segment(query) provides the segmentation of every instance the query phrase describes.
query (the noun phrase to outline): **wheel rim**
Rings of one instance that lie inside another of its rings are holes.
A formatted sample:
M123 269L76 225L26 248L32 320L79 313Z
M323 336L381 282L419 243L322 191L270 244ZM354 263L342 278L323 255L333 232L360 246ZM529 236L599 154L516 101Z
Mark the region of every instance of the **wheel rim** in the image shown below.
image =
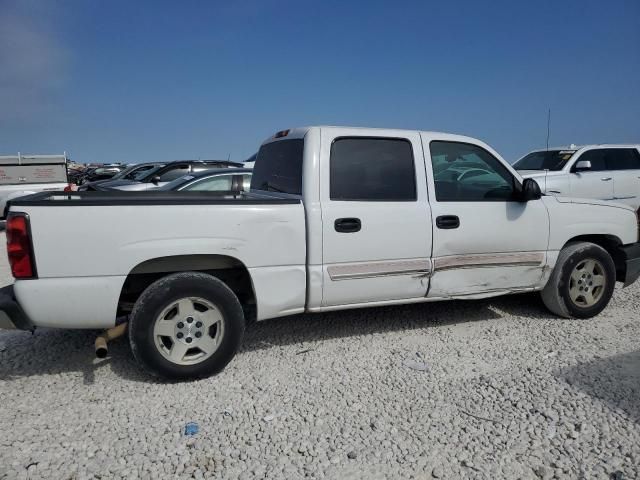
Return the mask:
M571 299L575 305L582 307L590 307L596 304L603 296L606 284L606 279L604 266L598 260L592 259L586 259L577 264L571 274L570 280L569 293Z
M199 363L207 359L217 351L224 334L224 319L219 309L212 303L202 298L196 297L186 297L173 302L164 309L156 319L153 332L155 344L158 350L166 359L175 364L182 365L190 365Z

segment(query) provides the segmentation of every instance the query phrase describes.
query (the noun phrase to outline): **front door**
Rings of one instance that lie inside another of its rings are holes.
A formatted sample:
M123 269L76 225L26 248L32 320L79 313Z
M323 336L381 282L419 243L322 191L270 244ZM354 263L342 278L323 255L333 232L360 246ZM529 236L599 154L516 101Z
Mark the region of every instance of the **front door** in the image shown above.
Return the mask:
M322 214L323 288L322 306L331 306L381 302L425 297L429 283L431 243L431 217L427 197L424 161L419 134L399 132L397 136L387 133L382 137L376 130L323 128L321 136L320 163L322 167L320 185Z
M542 200L518 202L513 199L518 182L511 170L501 161L481 145L452 141L444 141L423 133L424 150L430 154L431 162L427 162L432 215L434 219L433 242L433 269L429 297L442 298L470 295L487 295L531 288L540 281L546 260L549 226L548 213Z
M612 172L608 170L605 160L604 150L590 150L583 153L576 159L569 176L570 178L571 196L577 198L591 198L601 200L613 200L614 196L614 185ZM575 171L575 165L582 160L591 162L591 169L583 171Z

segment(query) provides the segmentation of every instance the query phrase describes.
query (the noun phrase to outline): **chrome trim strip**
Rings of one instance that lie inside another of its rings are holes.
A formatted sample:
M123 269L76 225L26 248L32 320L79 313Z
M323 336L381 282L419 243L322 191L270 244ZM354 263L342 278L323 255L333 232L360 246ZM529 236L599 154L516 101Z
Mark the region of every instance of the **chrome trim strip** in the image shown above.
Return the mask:
M461 268L476 268L506 266L539 266L543 264L545 257L545 252L525 252L517 253L476 254L468 255L456 255L434 258L434 272L445 270Z
M418 274L419 275L430 275L431 271L431 261L427 259L419 260L407 260L376 262L353 264L334 265L327 267L327 271L332 281L390 276Z
M541 266L545 261L545 252L515 252L509 253L454 255L435 258L432 263L429 259L374 262L334 265L327 267L327 271L331 280L334 281L404 275L413 275L428 276L438 271L456 269L510 266Z

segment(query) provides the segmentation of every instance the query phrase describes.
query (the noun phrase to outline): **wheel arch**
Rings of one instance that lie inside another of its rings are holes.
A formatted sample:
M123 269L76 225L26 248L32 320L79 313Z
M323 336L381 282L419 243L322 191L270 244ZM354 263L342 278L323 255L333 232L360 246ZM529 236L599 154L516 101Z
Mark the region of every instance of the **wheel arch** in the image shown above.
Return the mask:
M255 318L257 308L255 290L249 270L242 261L233 256L218 254L195 254L191 255L175 255L152 258L141 262L133 267L126 277L121 290L118 303L118 315L126 315L132 308L134 303L146 288L158 279L174 273L191 271L205 273L216 277L228 286L238 298L245 312L245 317L249 320Z
M576 236L568 240L563 246L563 248L572 243L581 242L586 242L595 244L601 247L610 254L614 262L616 269L616 281L624 281L626 270L626 259L620 248L623 244L622 240L615 235L601 234L587 234Z

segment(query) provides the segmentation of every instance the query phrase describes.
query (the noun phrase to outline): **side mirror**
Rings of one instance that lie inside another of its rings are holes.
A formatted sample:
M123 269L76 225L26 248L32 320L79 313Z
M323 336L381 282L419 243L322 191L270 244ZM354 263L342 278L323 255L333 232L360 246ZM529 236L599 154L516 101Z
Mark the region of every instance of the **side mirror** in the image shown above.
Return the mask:
M542 195L541 190L538 184L535 180L530 178L525 178L522 184L522 189L519 196L521 198L517 199L522 202L528 202L528 201L540 199Z
M590 161L588 160L580 160L575 164L574 169L575 172L586 171L591 170L592 166Z
M157 176L157 175L153 177L152 178L151 182L155 185L157 186L161 179L160 180L160 176Z

